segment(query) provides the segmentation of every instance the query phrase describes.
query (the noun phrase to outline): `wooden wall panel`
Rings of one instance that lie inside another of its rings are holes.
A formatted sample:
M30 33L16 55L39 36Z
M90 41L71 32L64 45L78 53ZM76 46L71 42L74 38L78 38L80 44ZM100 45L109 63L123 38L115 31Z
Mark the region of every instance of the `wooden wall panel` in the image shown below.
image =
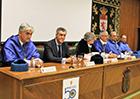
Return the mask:
M121 0L121 9L120 24L120 31L119 35L125 34L127 37L127 42L131 48L133 52L134 51L137 49L137 42L138 30L139 18L140 20L139 15L140 11L139 8L140 4L140 0Z
M114 65L107 67L105 67L104 72L105 79L104 80L104 86L105 84L104 89L105 89L103 95L104 93L104 95L103 99L121 99L132 94L133 93L139 91L136 89L140 89L140 85L139 87L140 81L140 71L139 73L140 67L140 63L139 63L135 61L136 62L129 63L131 64L126 63L122 64L119 64L115 66ZM122 91L122 84L124 76L123 73L124 73L124 69L125 71L127 67L130 70L129 75L129 88L128 92L124 93ZM140 99L140 97L138 98L139 99Z
M38 72L39 68L36 68L35 71L19 72L14 72L10 71L10 67L6 67L0 68L0 99L62 99L63 81L65 79L76 77L80 77L79 84L79 99L121 99L137 92L140 90L140 85L139 87L140 81L140 59L137 59L133 60L118 60L118 62L111 63L105 64L101 64L89 67L85 67L84 65L80 68L76 68L79 66L75 66L75 69L69 69L67 67L71 64L66 64L66 68L67 68L66 70L62 69L62 65L59 64L61 63L56 63L52 64L52 66L56 66L57 70L56 72L46 73L40 73ZM129 73L129 77L125 76L127 81L128 79L130 82L129 88L128 92L124 93L122 91L122 84L124 75L123 74L127 67L130 71ZM43 65L44 67L48 66L52 63L44 63ZM140 99L139 95L134 99Z
M139 1L139 29L140 27L140 0Z
M62 93L62 81L57 81L55 82L45 83L43 84L35 85L27 87L24 87L23 95L23 99L62 99L62 95L61 97Z
M103 72L98 72L100 73L94 73L89 75L83 76L80 77L80 81L79 88L80 89L79 92L80 96L78 97L81 99L101 99L102 85L102 78Z
M37 83L36 85L36 79L31 79L30 81L35 84L31 84L27 86L24 86L23 91L23 99L62 99L63 85L63 80L59 79L55 79L54 81L50 81L42 83ZM102 89L102 77L103 73L102 71L98 71L98 73L93 71L93 73L90 73L86 75L82 74L80 77L79 90L80 88L79 93L79 99L101 99ZM43 79L44 77L44 81L45 79L47 80L44 76ZM42 82L42 80L40 79L41 81L39 82Z
M21 98L22 88L20 88L20 82L17 80L13 78L2 73L0 73L0 99L21 99L20 96Z

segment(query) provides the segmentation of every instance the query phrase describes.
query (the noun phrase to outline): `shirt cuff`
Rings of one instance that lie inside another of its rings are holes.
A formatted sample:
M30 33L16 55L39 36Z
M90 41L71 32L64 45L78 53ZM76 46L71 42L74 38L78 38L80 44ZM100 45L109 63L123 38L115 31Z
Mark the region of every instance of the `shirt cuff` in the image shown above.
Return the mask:
M111 51L108 53L111 54L113 52Z
M25 60L28 64L28 66L31 66L31 63L30 65L31 61L29 60Z
M84 54L84 59L89 60L91 59L91 55L88 55Z

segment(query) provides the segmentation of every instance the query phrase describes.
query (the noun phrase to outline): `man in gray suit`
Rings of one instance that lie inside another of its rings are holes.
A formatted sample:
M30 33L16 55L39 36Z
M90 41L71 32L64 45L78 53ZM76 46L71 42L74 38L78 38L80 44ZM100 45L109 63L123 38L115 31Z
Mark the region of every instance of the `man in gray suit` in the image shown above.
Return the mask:
M58 27L56 31L56 35L55 39L53 39L47 42L44 46L44 54L43 58L44 62L50 62L65 63L70 63L72 58L70 57L71 53L68 47L68 44L65 42L64 42L67 32L64 28L60 27L59 28Z

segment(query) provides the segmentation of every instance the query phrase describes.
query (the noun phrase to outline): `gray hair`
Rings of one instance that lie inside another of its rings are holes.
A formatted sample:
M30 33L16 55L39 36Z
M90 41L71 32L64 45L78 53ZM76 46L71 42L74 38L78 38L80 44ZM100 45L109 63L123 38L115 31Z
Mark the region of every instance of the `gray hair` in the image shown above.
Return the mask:
M32 32L33 34L34 30L34 29L30 24L26 23L22 23L19 28L19 31L23 32L29 30L33 31Z
M58 27L60 28L57 28L56 33L57 34L60 32L58 31L62 31L67 33L66 29L62 27Z
M103 33L109 33L106 31L101 31L100 34L100 36L103 36Z
M113 30L110 34L111 37L113 33L117 33L114 31Z
M84 40L87 41L89 41L95 38L96 37L94 33L90 32L86 32L84 36Z

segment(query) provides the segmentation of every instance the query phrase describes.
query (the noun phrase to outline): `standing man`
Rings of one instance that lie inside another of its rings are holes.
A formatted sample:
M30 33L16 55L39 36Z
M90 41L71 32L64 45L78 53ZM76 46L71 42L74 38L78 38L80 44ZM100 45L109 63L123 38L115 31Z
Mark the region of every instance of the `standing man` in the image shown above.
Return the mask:
M116 38L117 40L117 36L115 31L113 31L112 33L111 31L110 38L108 41L108 43L112 52L113 53L119 55L121 54L121 50L117 43Z
M38 61L39 63L43 62L38 59L40 58L40 54L38 53L37 49L30 39L31 39L32 35L34 31L34 28L32 26L27 23L22 23L19 28L19 32L18 35L12 36L9 38L7 40L4 44L4 45L1 52L2 60L2 66L10 66L13 61L18 58L25 59L28 63L29 66L31 63L32 55L35 58L37 58L36 61Z
M113 54L111 49L107 41L108 41L108 36L109 36L107 31L102 31L104 32L100 32L100 39L96 39L98 40L94 41L94 45L99 52L102 53L106 53L110 56L107 57L112 58L116 58L117 56L117 54Z
M121 39L118 43L118 44L121 49L123 53L126 52L131 52L131 48L129 46L126 42L126 38L127 39L126 35L121 35Z
M70 63L71 61L71 56L70 58L71 53L68 47L68 44L65 42L64 41L67 33L66 29L65 29L61 27L60 27L58 28L57 28L56 32L55 39L53 39L47 42L44 46L44 54L43 58L44 62L52 62L63 63L67 62L65 63Z

